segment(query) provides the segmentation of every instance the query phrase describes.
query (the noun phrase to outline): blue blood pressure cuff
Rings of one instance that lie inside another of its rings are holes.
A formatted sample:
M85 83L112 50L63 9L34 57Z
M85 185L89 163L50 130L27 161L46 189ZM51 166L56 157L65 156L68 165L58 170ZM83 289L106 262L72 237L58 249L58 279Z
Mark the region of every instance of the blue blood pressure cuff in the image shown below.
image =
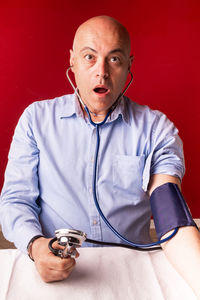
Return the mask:
M163 235L173 229L178 227L189 226L197 226L193 220L189 210L180 190L177 184L171 183L165 183L155 189L152 193L150 197L150 202L155 225L156 231L159 241Z

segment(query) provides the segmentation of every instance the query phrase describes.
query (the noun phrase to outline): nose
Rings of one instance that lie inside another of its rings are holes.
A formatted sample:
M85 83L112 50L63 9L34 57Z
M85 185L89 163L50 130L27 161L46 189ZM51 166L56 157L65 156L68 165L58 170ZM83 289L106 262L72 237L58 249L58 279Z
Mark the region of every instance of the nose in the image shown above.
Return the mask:
M108 65L106 61L104 60L102 60L98 62L96 72L96 77L99 77L104 79L108 78L109 74Z

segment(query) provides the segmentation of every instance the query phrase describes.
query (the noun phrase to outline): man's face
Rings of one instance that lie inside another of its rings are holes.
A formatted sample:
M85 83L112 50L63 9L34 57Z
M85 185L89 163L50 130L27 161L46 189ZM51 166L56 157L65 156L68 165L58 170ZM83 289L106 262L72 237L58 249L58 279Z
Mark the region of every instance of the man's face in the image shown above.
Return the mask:
M87 26L78 33L74 45L74 49L70 51L70 63L75 76L75 80L81 97L83 101L92 112L105 115L108 110L116 100L122 91L124 87L129 69L131 65L131 59L129 55L129 48L123 35L117 27L109 24L104 24L104 22L96 22L98 23Z

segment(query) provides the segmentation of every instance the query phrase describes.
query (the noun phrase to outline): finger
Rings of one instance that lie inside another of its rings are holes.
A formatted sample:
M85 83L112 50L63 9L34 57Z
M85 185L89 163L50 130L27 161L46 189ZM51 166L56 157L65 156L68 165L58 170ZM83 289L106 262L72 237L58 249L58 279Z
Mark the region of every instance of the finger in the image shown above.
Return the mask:
M80 254L77 250L76 248L76 257L74 258L78 258L80 255Z
M48 269L48 271L43 273L42 271L40 274L42 278L45 282L50 282L59 281L67 279L73 270L73 267L72 267L67 270L61 271L56 270Z
M58 244L56 240L53 244L53 248L58 249L63 249L61 250L65 249L65 247ZM73 254L73 258L78 258L80 255L76 248L74 249L75 257ZM49 253L51 253L50 250Z
M50 253L48 260L48 267L49 265L50 269L59 270L66 270L74 266L75 264L75 259L70 257L68 258L63 258L63 259L59 257L55 256L53 255L55 254Z
M58 249L62 249L66 247L60 245L57 240L55 241L54 241L52 245L54 247L52 248Z

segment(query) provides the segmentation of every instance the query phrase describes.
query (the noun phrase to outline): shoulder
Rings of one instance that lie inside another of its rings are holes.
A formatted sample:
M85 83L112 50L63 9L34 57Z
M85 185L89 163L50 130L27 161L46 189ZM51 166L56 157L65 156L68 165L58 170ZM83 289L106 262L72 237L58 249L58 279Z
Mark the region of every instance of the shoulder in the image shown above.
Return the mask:
M53 118L57 116L57 117L61 117L63 113L69 113L71 114L74 110L74 105L75 107L74 100L74 94L67 94L69 95L65 95L51 99L42 100L33 102L29 106L25 108L24 112L22 114L20 119L26 119L30 121L36 119L40 121L47 119Z
M69 95L65 95L51 99L36 101L30 104L26 109L26 110L31 111L41 111L48 110L48 111L61 110L62 112L63 108L70 106L69 107L73 104L74 96L74 94L67 94Z
M64 112L69 113L73 112L74 108L74 94L70 94L62 96L51 99L36 101L27 106L21 115L17 124L16 129L20 128L22 127L26 129L30 129L34 126L35 127L43 126L49 122L54 123L55 118L60 118Z
M152 109L148 106L139 104L126 97L124 97L125 104L128 114L130 122L131 123L137 124L140 126L151 128L151 130L156 131L160 129L166 128L170 129L175 128L174 123L170 120L168 118L165 113L161 112L162 111Z
M166 115L162 112L158 110L154 110L152 109L147 105L143 105L139 104L136 102L127 97L124 97L124 100L127 106L129 113L135 117L138 117L145 116L153 118L158 119L163 116L165 116Z

